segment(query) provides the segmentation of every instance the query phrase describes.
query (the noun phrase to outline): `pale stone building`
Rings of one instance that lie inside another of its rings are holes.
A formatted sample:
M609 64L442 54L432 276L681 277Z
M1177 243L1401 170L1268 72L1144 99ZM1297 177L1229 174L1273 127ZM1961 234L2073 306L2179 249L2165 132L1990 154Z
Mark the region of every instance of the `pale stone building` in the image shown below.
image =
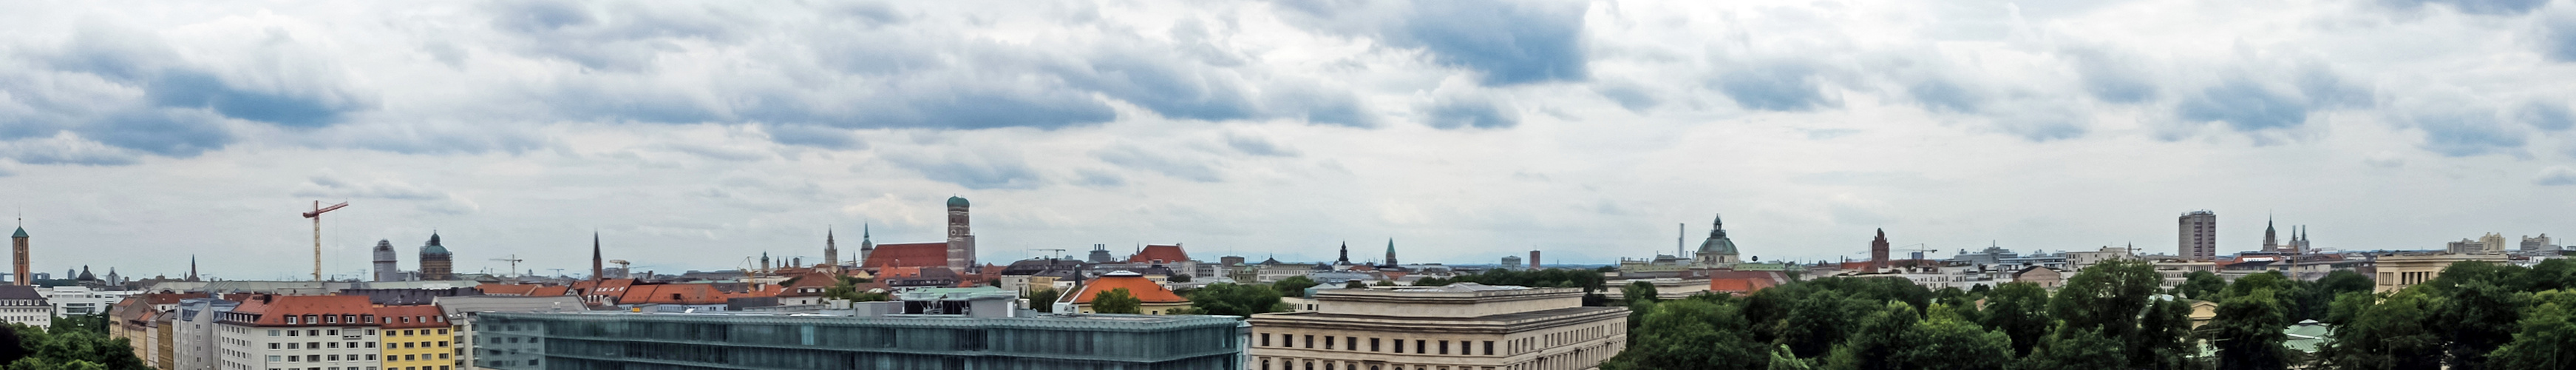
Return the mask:
M2457 262L2484 262L2501 264L2509 262L2509 257L2496 254L2422 254L2418 255L2401 255L2380 257L2374 262L2377 270L2375 293L2384 293L2398 291L2437 278L2442 270Z
M1593 368L1625 349L1626 307L1583 307L1579 288L1529 288L1461 283L1435 288L1317 290L1315 311L1257 314L1249 319L1253 331L1248 369L1263 370L1564 370Z

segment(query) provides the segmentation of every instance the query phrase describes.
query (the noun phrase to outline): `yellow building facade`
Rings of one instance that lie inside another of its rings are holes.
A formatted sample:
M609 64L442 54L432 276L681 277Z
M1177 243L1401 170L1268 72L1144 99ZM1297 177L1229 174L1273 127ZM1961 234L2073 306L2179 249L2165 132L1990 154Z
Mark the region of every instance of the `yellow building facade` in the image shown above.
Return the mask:
M454 355L454 329L435 306L417 306L392 306L379 308L381 331L378 336L381 370L458 370Z

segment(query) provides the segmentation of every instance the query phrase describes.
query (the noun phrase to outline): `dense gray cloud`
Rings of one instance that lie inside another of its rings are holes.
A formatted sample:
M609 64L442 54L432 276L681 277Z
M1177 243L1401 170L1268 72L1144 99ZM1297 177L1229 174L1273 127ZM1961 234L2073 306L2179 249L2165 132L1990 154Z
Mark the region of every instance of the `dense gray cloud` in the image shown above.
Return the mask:
M1463 92L1442 95L1422 107L1426 114L1425 120L1430 126L1438 128L1478 128L1482 129L1509 128L1519 124L1521 119L1518 111L1505 103L1484 94Z
M2556 62L2576 62L2576 6L2564 6L2556 8L2538 19L2538 34L2536 39L2541 43L2540 50L2543 56Z
M1710 85L1734 100L1739 105L1749 109L1776 111L1803 111L1834 107L1839 103L1825 92L1819 66L1804 62L1785 61L1759 64L1729 71L1718 76Z

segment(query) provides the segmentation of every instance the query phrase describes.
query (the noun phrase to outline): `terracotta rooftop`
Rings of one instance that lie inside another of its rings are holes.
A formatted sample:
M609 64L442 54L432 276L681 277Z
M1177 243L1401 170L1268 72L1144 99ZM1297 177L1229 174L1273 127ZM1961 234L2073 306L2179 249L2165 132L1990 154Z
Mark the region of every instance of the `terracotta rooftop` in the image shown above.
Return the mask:
M1133 263L1176 263L1190 259L1180 245L1147 245L1139 252L1130 257L1126 262Z
M248 299L234 309L234 313L254 315L257 320L248 324L259 326L352 326L363 324L366 318L373 318L375 311L366 296L300 296L268 295ZM287 317L297 317L296 322L289 324Z
M675 304L698 305L723 304L727 303L727 298L709 284L652 284L632 286L617 302L621 304Z
M1179 296L1148 279L1134 273L1121 271L1102 276L1082 285L1078 294L1065 295L1064 302L1080 304L1090 304L1099 293L1122 288L1126 289L1143 303L1173 303L1188 302L1185 298Z
M918 243L884 244L878 245L862 264L863 268L912 267L929 266L945 266L947 262L947 252L948 244L944 242Z

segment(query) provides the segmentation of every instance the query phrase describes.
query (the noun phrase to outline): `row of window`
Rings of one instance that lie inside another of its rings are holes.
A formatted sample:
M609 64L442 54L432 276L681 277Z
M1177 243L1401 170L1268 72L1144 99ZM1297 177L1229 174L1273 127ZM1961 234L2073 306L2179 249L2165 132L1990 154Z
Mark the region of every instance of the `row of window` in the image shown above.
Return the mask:
M1265 357L1258 360L1258 370L1361 370L1363 365L1355 361L1323 359L1315 359L1269 358ZM1443 365L1368 364L1366 370L1499 370L1504 368L1492 366Z
M346 347L342 346L343 342L310 342L296 343L292 342L278 343L268 343L268 349L272 350L289 349L287 350L300 349L320 349L361 348L361 342L346 342ZM364 342L364 348L376 348L377 346L375 342Z
M1382 338L1367 338L1367 352L1386 352L1391 348L1391 353L1436 354L1445 355L1452 354L1452 341L1413 339L1408 353L1407 339L1382 340ZM1360 338L1352 336L1321 336L1321 350L1339 350L1360 351ZM1317 349L1318 337L1314 335L1302 335L1303 344L1300 348L1300 335L1278 334L1277 337L1280 341L1276 347ZM1474 341L1463 341L1456 341L1457 355L1476 355ZM1482 341L1482 355L1496 355L1495 341ZM1259 347L1273 347L1273 333L1262 333L1259 340ZM1390 342L1392 346L1384 346Z
M431 330L427 329L418 329L416 335L414 330L406 329L398 332L389 329L386 331L388 336L394 336L428 335L431 335ZM442 329L435 329L435 334L440 335L445 335L449 334L449 329L440 328Z
M282 330L283 334L288 337L303 336L334 336L341 335L341 329L309 329L305 330ZM281 330L272 329L268 331L268 336L273 337L280 336ZM377 335L376 329L364 329L363 335ZM360 329L348 329L353 335L357 335Z

